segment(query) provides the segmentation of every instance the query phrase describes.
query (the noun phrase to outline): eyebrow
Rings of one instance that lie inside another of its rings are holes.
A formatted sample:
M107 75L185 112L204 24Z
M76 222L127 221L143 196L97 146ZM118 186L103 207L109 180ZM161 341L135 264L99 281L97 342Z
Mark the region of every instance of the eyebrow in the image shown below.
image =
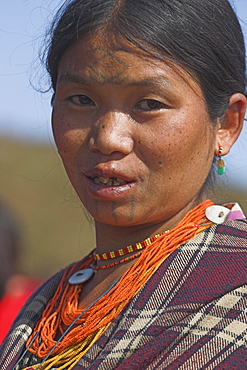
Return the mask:
M172 87L173 85L170 80L162 76L153 76L155 77L150 77L146 79L134 81L127 82L126 80L120 80L119 82L115 81L110 82L117 85L121 85L127 87L158 87L156 86L165 87ZM74 83L89 86L93 84L88 81L90 80L85 79L78 75L76 75L66 72L59 77L58 82L58 83L63 82Z
M71 74L66 72L59 77L58 81L59 83L64 81L67 82L71 82L79 84L88 85L90 84L87 81L81 77L77 75Z

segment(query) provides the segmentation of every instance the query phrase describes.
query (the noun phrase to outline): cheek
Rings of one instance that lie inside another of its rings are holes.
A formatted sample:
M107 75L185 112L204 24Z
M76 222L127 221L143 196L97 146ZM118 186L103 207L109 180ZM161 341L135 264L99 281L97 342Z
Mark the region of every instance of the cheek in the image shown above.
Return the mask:
M65 122L63 118L60 114L58 114L56 109L54 108L53 107L52 115L51 119L53 136L59 153L63 151L65 146L64 137L64 130Z
M84 144L86 140L86 130L82 128L77 128L71 124L71 122L62 115L56 114L56 111L53 111L52 118L52 127L54 139L59 153L63 158L77 152Z
M139 140L139 144L146 163L153 167L158 169L163 166L167 167L168 166L177 165L176 160L183 152L182 159L187 151L187 147L191 146L186 138L187 132L178 126L166 125L162 123L160 126L156 126L153 130L149 132Z
M198 120L188 118L182 121L170 122L169 126L165 125L156 126L156 130L154 130L146 136L146 140L140 140L143 145L142 153L144 153L145 162L155 171L160 171L161 169L160 176L165 170L170 179L176 177L177 179L186 171L191 171L191 168L201 166L203 172L203 167L206 166L205 171L210 169L213 156L213 134L210 129L210 124L207 120L205 123L205 117L198 117ZM146 148L144 150L144 144L146 144Z

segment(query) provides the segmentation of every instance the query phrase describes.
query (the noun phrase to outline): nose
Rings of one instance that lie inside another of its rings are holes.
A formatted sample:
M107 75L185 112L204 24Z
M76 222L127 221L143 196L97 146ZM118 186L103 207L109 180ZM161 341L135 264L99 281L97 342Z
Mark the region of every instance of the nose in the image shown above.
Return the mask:
M89 140L89 149L92 151L98 151L105 155L110 155L115 152L125 155L129 154L133 149L134 142L130 132L130 128L129 117L123 113L119 112L109 112L101 117L93 126Z

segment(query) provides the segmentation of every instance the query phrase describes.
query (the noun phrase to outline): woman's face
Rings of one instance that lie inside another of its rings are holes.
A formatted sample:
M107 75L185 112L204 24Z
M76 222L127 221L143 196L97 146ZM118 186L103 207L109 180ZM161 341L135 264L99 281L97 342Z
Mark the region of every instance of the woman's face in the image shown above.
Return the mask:
M68 49L62 57L59 66L52 121L55 141L70 180L83 204L97 222L115 226L152 225L159 224L183 214L186 209L198 202L197 196L210 170L214 154L216 129L211 124L201 90L197 83L181 69L149 56L125 41L106 46L99 37L79 41Z

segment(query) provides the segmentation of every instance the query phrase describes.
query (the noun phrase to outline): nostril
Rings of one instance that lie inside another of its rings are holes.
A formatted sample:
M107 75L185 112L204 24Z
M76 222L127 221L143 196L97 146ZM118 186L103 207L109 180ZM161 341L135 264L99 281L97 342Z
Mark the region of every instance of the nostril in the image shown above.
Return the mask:
M105 129L106 128L106 124L104 123L100 120L96 123L96 126L99 128Z

